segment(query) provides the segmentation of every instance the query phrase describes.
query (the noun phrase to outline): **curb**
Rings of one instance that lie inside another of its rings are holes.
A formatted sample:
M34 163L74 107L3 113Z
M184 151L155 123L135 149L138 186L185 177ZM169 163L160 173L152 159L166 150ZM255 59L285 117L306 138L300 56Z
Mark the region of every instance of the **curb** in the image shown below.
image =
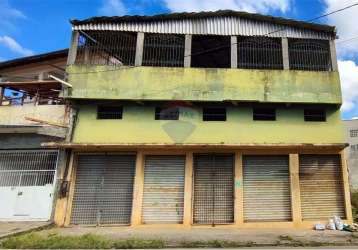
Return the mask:
M24 229L22 229L14 231L0 235L0 240L1 240L8 237L12 236L16 236L25 233L29 233L27 232L42 230L47 228L52 227L53 223L53 222L49 221L51 222L44 223L43 225L39 225L31 227Z

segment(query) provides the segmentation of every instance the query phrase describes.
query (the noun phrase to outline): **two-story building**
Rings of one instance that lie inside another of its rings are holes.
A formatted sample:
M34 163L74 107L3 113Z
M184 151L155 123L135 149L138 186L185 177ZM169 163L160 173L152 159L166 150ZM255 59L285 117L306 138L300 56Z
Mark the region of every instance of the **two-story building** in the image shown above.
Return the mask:
M55 189L58 165L65 164L65 152L56 148L50 148L42 147L41 143L66 140L70 128L70 117L71 111L63 98L59 96L62 88L62 84L50 76L60 79L64 79L68 49L6 61L0 63L0 205L0 221L47 221L51 219L54 197L57 193Z
M57 201L55 221L58 225L128 225L177 224L186 227L198 225L231 225L239 228L280 227L311 228L316 222L325 222L335 215L352 222L347 171L343 151L346 146L339 111L342 102L335 47L336 32L334 27L250 13L230 11L217 12L177 13L152 16L99 17L72 21L73 30L67 69L69 87L63 88L63 97L70 101L77 113L71 142L55 142L42 145L65 148L72 151L71 158L62 178L69 188L67 195Z

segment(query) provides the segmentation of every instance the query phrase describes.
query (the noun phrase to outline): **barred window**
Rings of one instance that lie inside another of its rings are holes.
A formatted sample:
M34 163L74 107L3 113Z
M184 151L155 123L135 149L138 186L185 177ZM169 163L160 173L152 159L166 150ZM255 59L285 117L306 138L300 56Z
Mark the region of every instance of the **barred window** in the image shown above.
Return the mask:
M218 36L212 35L208 36L204 35L192 35L191 62L191 67L206 68L231 68L231 40L230 36Z
M97 119L122 119L123 111L123 107L121 106L98 106L97 109Z
M305 121L316 122L325 122L326 120L326 111L323 109L304 109L304 119Z
M154 34L146 33L144 37L143 59L142 64L144 66L150 66L173 67L183 67L184 65L185 35L161 34Z
M358 129L356 130L350 130L350 137L358 137Z
M290 69L302 70L323 71L327 71L331 70L331 64L330 51L329 40L300 39L289 39L289 55Z
M215 108L210 107L206 108L203 108L203 121L226 121L227 117L226 116L226 108Z
M75 64L104 65L134 65L135 60L137 33L133 32L105 31L81 31L79 36L78 47L76 57Z
M239 36L237 39L238 61L238 68L259 69L283 69L282 45L280 38L258 37L253 37Z
M264 121L275 121L276 119L276 109L274 108L253 108L253 120Z

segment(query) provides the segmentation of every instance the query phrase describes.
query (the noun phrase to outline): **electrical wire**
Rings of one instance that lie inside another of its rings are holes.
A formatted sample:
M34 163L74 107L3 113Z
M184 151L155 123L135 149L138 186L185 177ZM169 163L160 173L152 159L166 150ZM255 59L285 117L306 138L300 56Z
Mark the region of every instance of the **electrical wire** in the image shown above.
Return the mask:
M350 42L354 40L358 39L358 36L350 38L344 40L338 41L335 43L338 45L344 43Z

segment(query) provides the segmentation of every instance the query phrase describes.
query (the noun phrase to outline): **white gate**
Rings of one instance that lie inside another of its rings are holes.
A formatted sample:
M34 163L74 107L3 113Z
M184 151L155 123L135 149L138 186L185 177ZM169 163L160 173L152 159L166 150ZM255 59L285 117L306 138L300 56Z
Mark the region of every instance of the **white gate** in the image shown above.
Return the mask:
M58 158L58 151L54 150L0 150L0 221L46 221L50 219L51 213L56 169Z

